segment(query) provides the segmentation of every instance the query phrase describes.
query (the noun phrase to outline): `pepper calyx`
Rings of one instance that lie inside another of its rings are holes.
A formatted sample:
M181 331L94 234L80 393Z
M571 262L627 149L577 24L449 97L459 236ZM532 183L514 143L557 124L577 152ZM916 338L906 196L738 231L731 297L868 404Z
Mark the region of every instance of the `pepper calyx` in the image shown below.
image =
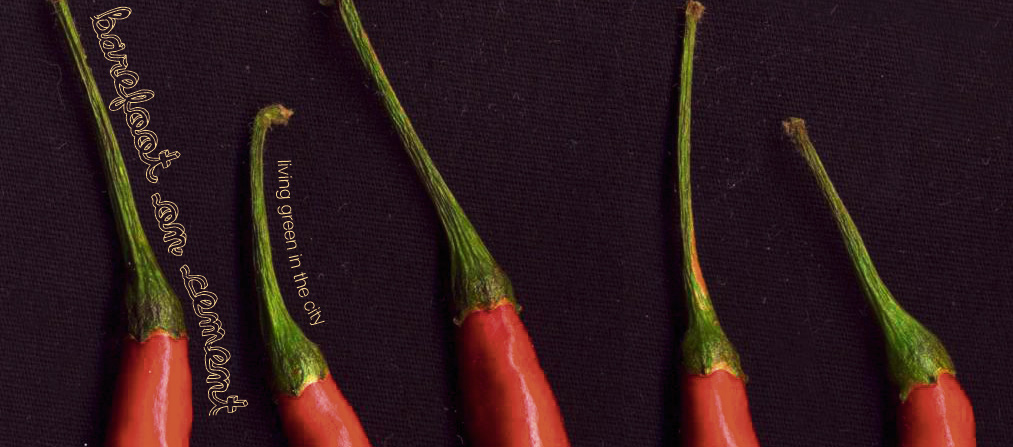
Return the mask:
M514 295L512 284L502 269L494 263L491 268L474 271L468 271L460 268L455 270L465 270L457 272L453 279L453 292L456 317L454 319L454 323L459 326L470 313L482 310L491 310L505 304L511 304L519 314L521 309Z
M264 337L270 359L272 374L272 387L276 395L281 394L298 397L309 385L325 378L330 371L323 355L318 346L304 336L300 329L297 334L284 330L276 334Z
M692 375L706 375L719 370L725 370L747 383L748 378L742 369L738 353L717 322L694 322L696 319L691 319L682 343L683 365L685 372Z

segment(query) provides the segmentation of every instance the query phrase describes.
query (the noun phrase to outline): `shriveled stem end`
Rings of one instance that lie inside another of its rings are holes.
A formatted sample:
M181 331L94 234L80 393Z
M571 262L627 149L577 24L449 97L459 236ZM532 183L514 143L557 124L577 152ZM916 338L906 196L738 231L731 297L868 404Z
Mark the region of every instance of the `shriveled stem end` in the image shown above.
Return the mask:
M692 0L687 3L686 12L687 18L697 21L701 19L704 12L705 8L699 1Z
M803 119L795 117L790 117L782 122L782 124L785 134L794 139L806 135L806 125Z
M294 113L293 111L280 104L273 104L263 108L259 111L256 119L264 124L275 125L287 125L289 120Z

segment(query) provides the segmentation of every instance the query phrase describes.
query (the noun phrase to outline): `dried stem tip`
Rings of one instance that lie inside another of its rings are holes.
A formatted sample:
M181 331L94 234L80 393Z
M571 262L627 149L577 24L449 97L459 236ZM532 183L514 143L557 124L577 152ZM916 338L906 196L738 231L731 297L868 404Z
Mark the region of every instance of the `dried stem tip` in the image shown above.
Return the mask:
M696 1L688 1L686 9L686 13L688 17L691 17L695 20L700 20L705 10L704 6L700 2Z
M258 113L259 119L266 120L269 125L287 125L288 121L294 113L292 110L287 108L280 104L274 104L264 108Z
M791 117L783 121L782 124L785 132L789 137L796 138L806 133L806 127L805 122L802 118Z

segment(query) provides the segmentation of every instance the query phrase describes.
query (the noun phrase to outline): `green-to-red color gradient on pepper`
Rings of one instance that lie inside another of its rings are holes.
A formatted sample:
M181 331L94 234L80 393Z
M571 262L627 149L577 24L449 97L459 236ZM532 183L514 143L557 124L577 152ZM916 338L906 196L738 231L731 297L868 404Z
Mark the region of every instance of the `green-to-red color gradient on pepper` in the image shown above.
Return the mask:
M757 447L759 443L754 431L745 388L745 376L741 368L738 354L721 327L709 296L698 259L692 211L690 173L691 93L693 65L697 25L703 13L704 7L694 0L687 3L681 72L677 145L678 187L683 255L682 272L686 290L688 323L682 346L685 373L682 382L682 420L681 431L684 447Z
M367 71L374 81L383 103L420 178L433 202L448 239L457 329L456 338L463 417L472 447L569 447L560 411L547 379L539 363L531 339L517 314L518 308L510 281L492 257L432 162L390 84L377 57L351 0L341 0L337 6L341 18Z
M250 171L251 201L254 243L254 258L261 330L272 368L272 384L283 428L290 445L300 447L369 447L370 443L356 414L339 389L318 346L308 339L289 314L281 295L273 265L264 195L263 158L266 134L271 125L286 124L293 112L280 105L272 105L262 109L255 118L251 138Z
M889 291L877 272L857 228L834 187L808 135L804 121L798 118L790 118L783 123L785 131L791 138L812 172L831 210L843 239L863 291L883 331L891 379L900 390L898 429L901 447L974 447L976 443L974 418L969 398L955 378L955 371L951 358L938 338L903 309Z
M187 339L183 318L182 305L169 285L146 238L137 213L125 165L109 118L90 69L67 3L63 0L52 0L53 7L69 46L75 66L86 92L97 129L102 161L127 278L124 296L128 333L124 340L121 360L106 436L107 445L113 447L184 447L189 445L192 420L191 373L188 358Z

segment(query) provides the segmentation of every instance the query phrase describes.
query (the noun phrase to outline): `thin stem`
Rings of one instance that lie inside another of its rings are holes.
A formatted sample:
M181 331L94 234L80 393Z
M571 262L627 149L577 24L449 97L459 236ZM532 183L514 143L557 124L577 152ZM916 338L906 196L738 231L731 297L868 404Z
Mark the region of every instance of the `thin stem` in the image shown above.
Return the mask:
M886 338L892 378L902 388L902 396L906 396L912 385L934 382L940 372L953 372L952 361L939 340L901 307L883 282L874 265L856 226L830 179L808 135L805 122L798 118L790 118L783 123L785 133L792 138L796 148L804 158L831 210L864 293L874 312Z
M717 370L725 370L745 380L737 353L720 326L716 313L711 302L698 260L692 211L690 169L691 91L697 26L705 8L697 1L688 1L686 8L686 25L684 34L680 88L677 146L678 186L683 252L682 269L687 298L688 326L683 342L683 361L686 371L691 374L708 374Z
M104 171L108 185L109 194L114 211L114 218L124 257L128 264L139 264L147 258L142 251L151 251L140 223L126 170L112 125L92 73L88 65L82 44L66 1L61 0L53 2L62 29L70 47L75 66L80 75L88 97L90 108L97 127Z
M88 65L86 55L67 3L63 0L51 0L71 53L76 68L87 95L91 111L96 125L103 166L116 227L124 260L130 279L126 293L129 332L135 339L144 340L156 329L162 329L177 337L185 335L181 304L174 294L159 266L141 225L131 189L129 179L117 140L93 75Z
M831 209L839 230L842 234L846 248L854 266L864 293L868 298L877 316L882 322L889 311L901 308L880 278L855 224L839 196L810 140L806 130L804 121L798 118L791 118L783 123L786 131L794 140L797 148L805 160L816 180L823 195Z
M452 275L455 279L455 301L461 318L472 310L492 307L506 301L516 304L509 281L494 260L436 168L418 136L390 83L363 27L353 0L341 0L338 7L343 22L365 67L375 83L384 106L397 131L407 153L434 204L449 241L451 256Z
M254 263L260 307L260 318L262 335L268 348L272 366L275 392L298 396L307 385L325 377L328 370L326 362L318 347L305 336L286 308L276 277L271 250L264 191L264 175L263 156L267 131L274 125L286 125L293 112L283 106L276 104L261 109L254 121L251 138L250 167L251 205L252 211L254 246Z
M266 134L272 125L286 125L292 112L280 105L273 105L264 108L259 112L253 124L250 161L251 197L254 243L254 267L257 272L257 284L267 319L273 329L269 332L273 333L283 326L296 326L283 301L274 268L268 228L263 176L263 157Z
M695 50L697 25L703 13L703 7L699 2L690 1L687 6L680 85L678 135L678 186L683 252L683 274L687 291L688 306L693 317L716 323L717 319L711 302L699 263L696 244L691 195L690 135L691 131L691 102L693 67L693 59Z

